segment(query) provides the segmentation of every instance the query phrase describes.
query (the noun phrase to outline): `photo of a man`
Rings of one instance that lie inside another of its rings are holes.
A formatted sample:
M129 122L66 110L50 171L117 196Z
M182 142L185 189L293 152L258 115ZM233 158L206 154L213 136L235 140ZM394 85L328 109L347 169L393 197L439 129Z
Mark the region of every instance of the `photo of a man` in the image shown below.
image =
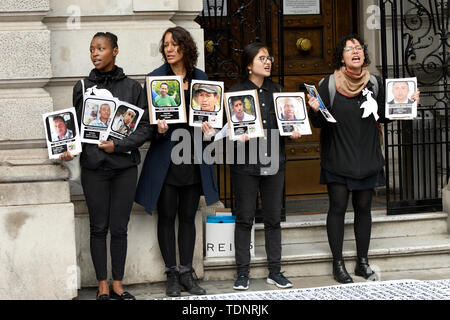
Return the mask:
M220 105L217 105L220 100L220 90L218 86L206 84L201 84L194 86L194 90L193 99L196 105L194 108L195 110L208 111L217 111L220 109Z
M104 103L100 105L100 106L98 119L94 120L88 124L91 126L103 127L107 128L110 122L111 110L110 104Z
M409 98L410 89L409 88L408 82L404 81L394 81L392 85L392 91L393 99L388 102L388 104L411 104L415 102Z
M127 136L133 132L134 123L132 122L134 121L136 117L136 113L135 111L131 109L127 109L125 113L116 116L113 122L112 126L112 130L113 130L119 133Z
M168 94L169 92L169 86L167 82L162 82L160 85L160 94L155 97L153 102L154 106L161 107L177 106L177 103L176 103L174 98Z
M230 104L233 114L231 118L232 122L239 122L254 121L256 117L250 114L249 114L244 111L244 97L236 96L238 97L231 97L230 100Z
M64 116L58 115L54 117L53 118L53 123L56 133L56 137L53 137L52 141L54 142L56 141L60 141L73 138L73 131L67 128L67 124L63 117Z

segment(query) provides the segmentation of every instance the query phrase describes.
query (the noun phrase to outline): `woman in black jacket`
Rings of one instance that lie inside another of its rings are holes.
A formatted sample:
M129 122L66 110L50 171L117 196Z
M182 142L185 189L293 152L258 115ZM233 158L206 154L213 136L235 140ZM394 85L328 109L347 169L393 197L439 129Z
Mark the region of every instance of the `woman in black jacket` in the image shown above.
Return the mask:
M134 198L137 179L137 166L140 161L140 154L137 148L145 142L151 135L152 130L148 121L148 111L146 110L136 130L129 137L122 140L104 141L99 145L84 143L80 159L81 167L81 181L89 213L90 223L90 242L91 254L98 282L97 300L106 300L110 298L125 300L135 300L133 296L122 288L127 248L127 229ZM78 82L73 88L73 104L76 109L79 124L82 120L84 88L86 92L100 92L145 109L146 102L141 85L136 81L129 78L124 74L122 69L114 64L118 52L117 37L113 34L100 32L94 35L90 45L90 54L91 60L95 67L87 78ZM111 235L111 241L110 245L113 283L111 292L107 279L107 254L106 239L109 228ZM74 158L68 152L60 156L62 160L69 161Z
M310 106L309 115L313 126L321 128L321 170L320 183L327 185L329 200L329 209L327 217L327 231L329 244L333 255L333 275L336 281L343 283L349 283L353 282L345 267L342 253L344 233L344 221L350 190L352 194L352 202L354 210L354 228L357 251L357 262L354 274L375 281L378 277L368 264L368 254L371 231L371 205L374 188L385 184L385 180L383 168L384 164L381 148L377 122L387 122L384 111L385 101L384 87L380 78L375 76L376 84L372 79L366 67L370 63L366 46L361 38L356 35L348 35L339 42L335 49L333 58L335 70L332 78L328 77L321 84L318 89L320 95L324 103L338 123L327 122L319 111L319 101L308 94L308 102ZM365 107L370 101L373 105L379 117L372 113L363 118ZM334 100L330 102L329 81L334 81L336 89ZM411 97L419 102L419 91ZM370 98L378 90L376 101Z
M245 144L245 164L231 164L230 168L235 204L233 212L236 216L235 241L235 254L237 269L237 278L233 288L237 290L247 290L249 286L250 252L250 239L256 208L256 202L259 191L261 196L265 235L265 242L268 264L269 274L266 281L281 288L291 288L292 284L281 272L281 213L284 185L286 159L284 147L284 138L279 135L273 98L273 93L285 91L281 85L270 80L271 69L274 58L270 56L267 46L257 41L244 47L243 62L243 70L245 74L245 80L231 87L229 91L257 90L263 126L266 131L264 138L258 138L258 146L265 146L267 151L266 156L272 160L268 163L258 155L257 163L252 164L250 159L248 142L236 142ZM290 138L298 138L302 135L295 130ZM278 139L276 144L271 143L273 139ZM235 157L237 154L237 145L235 144ZM278 148L270 149L274 145L278 145ZM243 135L247 141L247 136Z

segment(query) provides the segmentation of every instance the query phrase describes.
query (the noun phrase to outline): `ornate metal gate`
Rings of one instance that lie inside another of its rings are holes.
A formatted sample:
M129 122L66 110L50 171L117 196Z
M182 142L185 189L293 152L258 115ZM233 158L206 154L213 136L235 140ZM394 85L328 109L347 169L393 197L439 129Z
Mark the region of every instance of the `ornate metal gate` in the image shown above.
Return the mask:
M448 82L449 72L449 10L448 1L381 0L382 73L384 79L389 78L417 77L418 86L421 91L421 103L418 107L418 117L411 121L395 121L384 126L384 137L386 165L386 193L388 214L393 214L442 210L442 190L448 182L450 166L449 150L450 144L450 119Z

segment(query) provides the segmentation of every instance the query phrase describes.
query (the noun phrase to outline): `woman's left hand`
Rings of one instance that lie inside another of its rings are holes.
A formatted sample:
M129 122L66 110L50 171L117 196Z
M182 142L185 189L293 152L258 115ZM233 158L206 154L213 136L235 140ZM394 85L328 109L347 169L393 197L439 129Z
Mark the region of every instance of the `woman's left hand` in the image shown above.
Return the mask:
M296 131L293 131L290 137L292 139L297 139L301 137L302 136L300 132Z
M215 131L214 129L208 121L202 123L202 131L206 138L210 139L211 138L215 135Z
M109 153L113 153L114 151L114 142L112 141L108 141L100 140L101 145L100 143L98 146L99 149L103 149L105 152Z
M420 104L420 91L419 89L411 95L411 99L417 101L417 104Z

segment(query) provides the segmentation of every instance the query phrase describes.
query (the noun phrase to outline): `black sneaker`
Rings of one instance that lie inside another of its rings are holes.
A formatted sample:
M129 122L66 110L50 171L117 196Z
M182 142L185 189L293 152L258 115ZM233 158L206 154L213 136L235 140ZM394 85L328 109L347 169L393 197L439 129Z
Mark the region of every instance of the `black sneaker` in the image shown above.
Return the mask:
M179 280L180 284L185 290L194 295L204 295L206 294L206 290L202 288L197 284L197 280L198 280L196 275L194 269L184 272L180 273L179 276ZM195 274L195 278L194 279L193 274Z
M249 287L249 279L248 274L240 273L242 274L238 274L238 277L234 284L233 289L238 290L247 290Z
M180 296L180 289L179 274L177 270L171 269L167 271L166 272L167 277L166 288L166 295L170 297L176 297Z
M283 273L280 272L274 273L271 272L267 278L267 283L269 284L273 284L280 288L288 288L292 287L292 283L285 277L284 277Z

